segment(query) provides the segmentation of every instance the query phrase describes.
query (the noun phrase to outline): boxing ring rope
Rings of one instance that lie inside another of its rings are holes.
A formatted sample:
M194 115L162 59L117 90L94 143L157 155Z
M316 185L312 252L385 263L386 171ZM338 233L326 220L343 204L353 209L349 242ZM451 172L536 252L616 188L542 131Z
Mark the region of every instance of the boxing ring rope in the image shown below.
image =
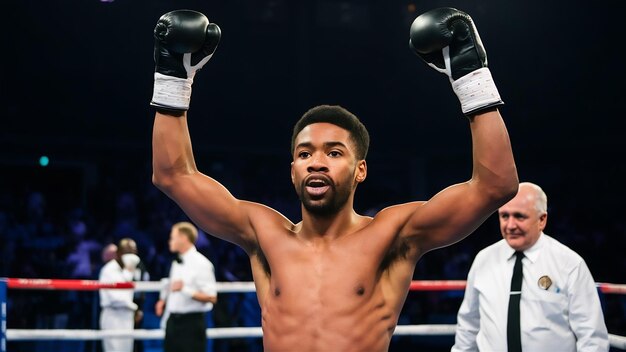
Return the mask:
M131 337L138 340L164 339L164 329L105 330L75 329L6 329L6 289L33 290L70 290L93 291L101 289L133 289L138 292L158 292L166 284L166 280L147 282L106 283L93 280L37 279L14 278L2 278L0 282L0 296L2 319L2 340L0 351L6 351L6 341L59 340L98 340L111 337ZM454 335L456 324L425 324L423 325L398 325L394 332L394 336L444 336ZM242 338L262 338L262 327L230 327L228 328L213 328L207 329L207 337L213 339ZM466 280L420 280L411 282L409 291L452 291L465 290ZM255 292L254 282L217 282L217 293L234 293ZM599 291L605 294L626 294L626 284L596 283ZM608 334L611 346L619 349L626 350L626 336Z

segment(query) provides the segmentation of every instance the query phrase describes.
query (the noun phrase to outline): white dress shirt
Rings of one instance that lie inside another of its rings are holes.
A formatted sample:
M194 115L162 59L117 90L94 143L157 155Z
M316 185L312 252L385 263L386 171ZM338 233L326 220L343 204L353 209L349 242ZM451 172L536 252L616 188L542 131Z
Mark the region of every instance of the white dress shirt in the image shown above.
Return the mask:
M542 233L536 243L524 252L522 293L520 305L522 351L534 351L566 352L573 351L600 351L605 352L609 350L608 334L595 282L584 260L574 251L549 236ZM510 288L515 258L513 249L503 239L478 253L471 267L467 280L467 285L463 302L458 312L455 344L452 348L453 352L468 351L507 352L507 319ZM551 285L547 286L545 277L549 278Z
M193 246L188 251L181 255L182 263L174 261L171 266L169 278L169 284L178 280L183 280L183 290L174 292L169 290L165 290L161 291L161 299L166 299L166 309L168 313L180 313L203 312L212 310L213 304L209 302L205 303L195 300L191 296L192 291L200 291L211 296L217 296L216 282L213 264Z
M137 306L133 301L133 289L99 289L100 301L100 306L103 308L126 308L132 310L137 310ZM103 266L99 274L99 281L105 283L110 283L127 282L132 281L133 275L130 271L123 269L115 259L112 259Z

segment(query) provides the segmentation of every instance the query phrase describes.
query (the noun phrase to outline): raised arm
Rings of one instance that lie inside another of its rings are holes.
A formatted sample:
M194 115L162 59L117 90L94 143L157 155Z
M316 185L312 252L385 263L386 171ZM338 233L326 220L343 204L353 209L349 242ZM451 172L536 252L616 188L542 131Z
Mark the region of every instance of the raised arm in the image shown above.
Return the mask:
M248 217L248 211L252 204L236 199L231 193L215 180L199 172L194 161L190 136L187 125L187 110L189 106L192 84L196 71L209 61L217 46L221 35L219 27L210 23L204 15L198 12L187 10L178 10L167 13L160 18L155 28L155 57L156 65L153 97L151 103L157 110L154 122L152 146L153 150L153 183L179 205L183 210L198 226L211 234L239 245L246 249L255 243L255 236Z
M497 107L503 104L487 65L486 54L479 36L471 18L466 14L453 8L439 8L419 16L414 22L411 28L411 45L417 54L432 67L449 76L453 89L460 101L463 113L468 117L472 136L473 154L473 172L470 180L447 188L422 205L408 205L414 207L399 234L414 239L418 244L422 253L432 249L455 243L471 233L495 211L515 195L518 188L518 178L507 130Z

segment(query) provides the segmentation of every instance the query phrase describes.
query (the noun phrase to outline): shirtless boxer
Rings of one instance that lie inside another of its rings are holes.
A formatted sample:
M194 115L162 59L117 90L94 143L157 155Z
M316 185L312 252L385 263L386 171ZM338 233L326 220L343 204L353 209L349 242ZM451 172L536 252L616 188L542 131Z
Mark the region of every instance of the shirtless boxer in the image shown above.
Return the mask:
M295 126L292 141L291 179L301 201L302 221L295 224L273 209L257 203L237 199L219 183L196 169L187 123L187 116L193 79L197 70L207 63L217 47L221 33L218 26L209 22L203 14L188 10L174 11L161 16L155 29L155 75L152 105L157 109L153 130L153 183L177 203L194 222L207 233L240 246L249 256L262 314L263 342L265 351L386 351L408 292L416 261L428 251L458 242L471 233L501 206L514 197L518 188L518 178L507 131L497 107L503 104L488 68L484 49L471 19L467 14L452 8L438 8L423 14L416 19L410 30L411 48L432 67L448 75L470 125L473 148L473 171L470 180L446 188L427 201L419 201L388 207L372 218L357 214L353 208L355 189L367 176L366 156L369 139L368 132L355 116L339 106L317 106L305 113Z

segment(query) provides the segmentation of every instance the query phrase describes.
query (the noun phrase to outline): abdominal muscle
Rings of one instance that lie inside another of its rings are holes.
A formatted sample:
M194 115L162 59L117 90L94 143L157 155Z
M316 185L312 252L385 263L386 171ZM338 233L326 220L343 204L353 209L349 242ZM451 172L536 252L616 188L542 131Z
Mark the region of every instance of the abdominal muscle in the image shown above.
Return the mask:
M388 350L391 336L397 322L397 314L392 307L393 303L386 300L380 287L355 288L343 274L343 283L333 287L323 288L319 283L315 285L310 282L302 285L292 284L282 287L279 292L275 290L278 286L271 284L275 291L270 291L261 303L264 346L265 351L316 351L333 352L364 351L371 352Z

